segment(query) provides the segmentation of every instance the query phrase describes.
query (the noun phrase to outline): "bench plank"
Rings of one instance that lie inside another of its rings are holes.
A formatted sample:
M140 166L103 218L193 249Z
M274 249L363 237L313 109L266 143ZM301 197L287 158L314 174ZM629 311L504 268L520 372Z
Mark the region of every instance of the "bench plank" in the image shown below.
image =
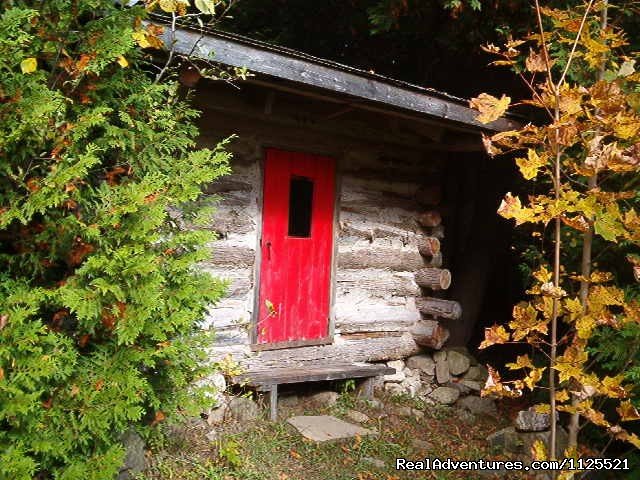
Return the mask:
M388 367L384 365L362 364L344 364L342 365L332 365L316 367L290 368L279 368L261 371L248 372L237 376L233 378L234 383L242 384L255 387L259 389L270 390L272 385L297 383L318 381L339 380L343 379L371 377L396 373L394 368Z

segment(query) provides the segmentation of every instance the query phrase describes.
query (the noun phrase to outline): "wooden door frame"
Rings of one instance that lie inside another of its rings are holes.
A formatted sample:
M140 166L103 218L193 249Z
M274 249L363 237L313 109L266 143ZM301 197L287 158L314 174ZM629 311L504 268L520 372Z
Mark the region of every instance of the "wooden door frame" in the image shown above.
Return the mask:
M279 144L263 143L261 150L261 157L259 161L259 173L258 177L259 187L256 198L258 209L258 219L256 233L256 253L253 276L254 280L254 293L253 310L251 315L250 338L250 350L255 351L260 351L332 344L334 340L335 320L335 307L337 259L338 242L341 187L341 176L342 154L331 153L305 150L301 150L299 145L295 147ZM328 335L322 338L310 340L299 340L271 343L258 344L258 317L260 310L260 298L262 251L261 245L264 203L264 185L266 152L270 148L295 153L329 157L335 162L334 177L334 204L330 269Z

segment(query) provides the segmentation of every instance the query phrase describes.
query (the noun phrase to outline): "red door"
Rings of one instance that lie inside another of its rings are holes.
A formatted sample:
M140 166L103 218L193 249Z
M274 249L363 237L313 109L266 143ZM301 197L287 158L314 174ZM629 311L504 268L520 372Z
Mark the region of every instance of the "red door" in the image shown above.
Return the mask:
M333 159L314 155L269 149L266 153L264 173L263 212L259 298L257 325L257 344L275 344L283 342L318 343L329 336L330 277L333 245L334 196L335 163Z

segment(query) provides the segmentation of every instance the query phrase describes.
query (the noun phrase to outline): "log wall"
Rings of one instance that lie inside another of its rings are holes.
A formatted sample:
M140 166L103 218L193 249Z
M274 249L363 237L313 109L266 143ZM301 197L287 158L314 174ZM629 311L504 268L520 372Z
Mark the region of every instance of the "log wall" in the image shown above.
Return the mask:
M423 345L429 345L429 332L435 332L434 348L439 348L448 335L434 316L424 315L421 297L434 293L417 285L415 273L429 267L441 267L442 259L437 238L443 243L444 233L436 208L427 204L439 201L440 192L433 193L433 185L440 177L441 153L417 148L399 148L384 142L362 142L342 136L339 120L333 119L335 134L326 134L327 125L323 125L323 136L319 144L312 125L281 126L278 121L261 123L250 121L240 112L235 116L229 106L223 116L204 104L205 113L201 122L203 146L212 146L224 135L236 133L240 136L231 144L233 173L210 186L206 192L221 197L210 227L218 233L213 256L203 267L217 276L229 280L228 295L210 310L206 323L217 330L217 343L212 349L212 357L219 358L230 352L239 361L255 369L272 364L314 361L332 357L346 361L389 360L408 356L420 350L411 332L418 332ZM256 292L256 250L259 240L262 178L261 167L265 146L327 154L336 158L338 167L338 211L334 268L333 303L334 341L332 345L299 348L254 354L249 350L251 322ZM384 116L376 118L381 129L386 130Z

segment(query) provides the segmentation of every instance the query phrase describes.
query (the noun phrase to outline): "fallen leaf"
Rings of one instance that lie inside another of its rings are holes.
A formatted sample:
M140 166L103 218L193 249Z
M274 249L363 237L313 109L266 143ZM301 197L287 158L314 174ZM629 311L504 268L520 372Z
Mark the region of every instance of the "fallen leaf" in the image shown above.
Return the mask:
M482 123L489 123L501 117L509 107L511 98L503 94L500 99L486 93L482 93L478 97L474 98L469 101L469 106L481 113L475 118Z
M33 73L37 68L37 61L34 57L30 57L25 59L21 62L20 66L22 73L26 74Z

